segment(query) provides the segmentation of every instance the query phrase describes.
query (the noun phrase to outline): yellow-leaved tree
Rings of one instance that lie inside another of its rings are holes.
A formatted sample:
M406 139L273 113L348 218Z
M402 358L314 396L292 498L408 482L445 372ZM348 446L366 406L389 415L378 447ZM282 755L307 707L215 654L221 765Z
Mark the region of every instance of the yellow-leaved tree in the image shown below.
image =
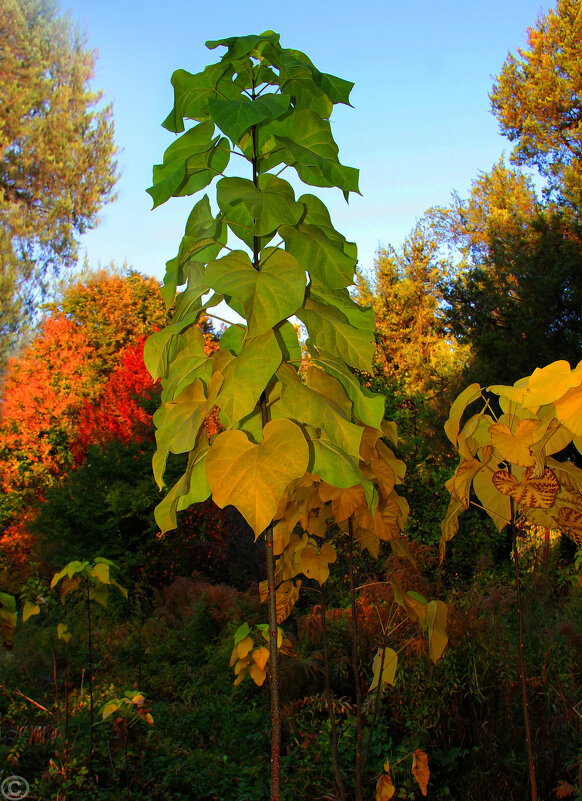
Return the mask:
M493 385L484 390L477 382L466 388L453 403L445 429L448 438L457 449L461 461L446 485L451 497L446 516L442 524L441 553L459 530L459 515L473 504L485 510L499 531L510 525L512 531L521 644L524 640L517 544L518 527L522 521L549 529L558 529L578 545L582 545L582 469L576 465L582 451L582 361L572 370L568 362L561 360L537 369L529 376L519 379L513 386ZM520 646L520 668L532 801L537 799L532 741L529 722L523 650ZM471 416L465 417L466 408L476 403L480 404Z

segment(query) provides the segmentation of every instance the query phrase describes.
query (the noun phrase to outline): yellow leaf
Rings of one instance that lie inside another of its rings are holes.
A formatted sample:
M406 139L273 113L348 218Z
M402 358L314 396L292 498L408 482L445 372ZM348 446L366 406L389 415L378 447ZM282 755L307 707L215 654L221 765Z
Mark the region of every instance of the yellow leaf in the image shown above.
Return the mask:
M463 414L468 405L481 396L481 388L479 384L475 383L465 389L456 399L453 403L447 420L444 427L446 435L452 444L456 446L460 423Z
M236 647L237 651L237 659L244 660L247 655L252 649L254 644L251 636L247 636L238 643Z
M275 556L282 554L289 543L291 534L285 522L280 520L273 528L273 552Z
M447 604L439 600L428 602L426 613L426 621L428 626L429 642L429 657L435 664L441 656L445 648L448 641L448 636L446 632L446 626L448 609Z
M22 618L23 622L26 622L28 618L34 615L39 614L40 610L40 604L34 603L27 601L24 605L22 613Z
M500 470L493 474L492 483L496 490L504 495L512 497L518 505L533 508L550 508L553 504L560 487L558 480L552 471L548 467L541 478L528 478L526 472L520 482L506 470Z
M275 419L266 424L263 431L263 441L256 445L250 442L244 432L237 430L228 430L219 434L214 441L206 458L206 472L215 503L222 508L230 504L236 506L252 528L256 537L268 526L276 513L280 498L291 481L302 476L306 470L309 458L309 449L303 433L298 425L287 419Z
M398 654L391 648L385 648L378 648L373 661L373 679L368 691L371 691L375 689L381 681L382 685L388 684L393 686L398 660ZM382 655L383 659L382 673L380 677L380 671L382 663Z
M525 419L517 421L514 432L506 425L500 422L489 427L492 445L499 453L503 459L511 463L527 467L532 466L536 461L530 449L535 440L535 436L540 426L540 421L536 419Z
M383 772L378 781L376 787L376 801L388 801L393 798L395 792L395 788L391 778L388 772Z
M451 497L448 508L441 526L440 555L442 560L447 542L453 538L457 532L459 527L458 517L464 508L463 504L455 497Z
M444 485L453 498L457 499L465 510L469 508L469 501L471 485L474 477L483 467L482 462L473 458L466 460L461 461L454 474Z
M476 474L473 481L473 488L481 504L489 515L499 531L511 522L511 503L509 497L500 494L493 485L492 480L492 473L488 470L483 470Z
M360 505L365 504L365 498L363 489L360 484L344 489L334 487L322 481L319 485L319 496L323 502L327 502L331 501L332 509L335 521L338 524L348 519Z
M266 667L269 657L269 651L265 646L260 646L253 651L252 656L255 663L261 672L265 672Z
M252 662L249 669L250 675L253 680L257 686L262 686L265 680L266 676L266 670L260 668L256 662Z
M577 386L568 391L564 395L554 402L554 406L557 418L574 436L578 437L582 436L582 386Z
M416 780L423 796L427 796L427 787L430 776L428 765L428 758L427 754L419 749L417 749L414 753L413 757L412 774Z
M335 550L331 544L325 543L319 552L314 547L309 546L302 550L300 555L301 569L304 574L309 578L313 578L321 584L325 582L329 576L329 563L335 562L337 558Z
M277 623L280 624L289 616L299 597L299 590L302 582L299 580L296 585L289 581L284 582L276 589L276 603Z
M144 718L146 722L150 725L153 725L154 721L153 716L149 712L145 714Z
M566 394L571 388L579 386L582 381L582 372L579 367L572 371L567 361L561 360L552 363L543 368L536 368L530 377L524 393L523 405L529 409L548 404L553 403Z

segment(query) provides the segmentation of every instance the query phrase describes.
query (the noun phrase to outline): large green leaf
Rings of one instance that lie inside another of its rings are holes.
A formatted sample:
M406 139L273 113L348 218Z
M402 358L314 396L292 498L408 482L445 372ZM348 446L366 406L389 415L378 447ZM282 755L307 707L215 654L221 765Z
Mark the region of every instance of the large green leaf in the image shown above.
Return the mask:
M217 436L206 458L206 472L215 503L222 508L232 503L241 512L257 536L269 525L275 515L281 496L290 482L303 476L307 468L309 457L308 446L300 427L291 421L281 419L270 421L264 428L262 442L256 445L250 442L245 434L238 430L228 430Z
M268 120L275 120L282 116L289 108L290 99L289 95L267 93L253 100L243 95L239 98L231 100L212 100L208 106L211 117L218 127L236 144L244 133L253 126Z
M244 339L240 353L223 370L224 382L216 400L217 405L224 411L231 427L252 412L257 404L263 391L275 373L281 362L282 355L273 330L269 329L260 336Z
M351 326L344 315L336 309L327 305L316 303L307 298L303 309L298 311L297 315L306 326L310 336L316 346L338 356L348 364L360 370L368 372L373 372L372 361L374 353L374 340L372 335Z
M385 411L385 397L362 386L354 375L346 366L342 359L322 349L312 349L311 356L313 364L321 367L331 376L336 378L342 385L353 404L353 413L354 417L373 428L379 428ZM308 340L308 345L312 344Z
M376 324L374 310L370 307L365 308L357 304L351 297L347 289L335 289L329 288L313 277L308 288L308 296L315 302L332 306L340 311L352 327L372 334L375 330Z
M260 269L255 271L247 254L242 251L234 251L208 265L206 271L206 277L213 288L226 296L234 299L241 309L248 323L250 338L258 336L296 312L303 302L306 281L305 274L301 267L291 255L278 248L266 248L262 254Z
M269 147L272 152L283 147L277 154L275 163L282 161L295 168L300 178L307 184L325 187L336 186L343 190L346 198L350 191L359 193L358 182L358 170L340 164L338 157L338 148L333 138L329 121L323 119L317 114L309 109L303 109L287 114L284 118L267 123L263 132L265 148ZM274 166L269 159L270 152L265 152L266 162L265 169Z
M175 141L164 153L163 164L153 166L153 186L147 190L154 201L154 208L164 202L173 195L180 192L188 181L193 172L200 170L208 169L209 163L220 140L218 136L213 138L214 126L213 122L203 122L190 129Z
M230 67L226 64L218 63L206 67L202 73L192 74L182 69L177 70L172 74L171 82L174 89L174 107L162 125L168 130L178 133L184 130L183 118L199 120L209 120L208 102L217 96L217 84L228 72Z
M210 40L206 42L206 46L210 49L214 49L219 46L225 46L228 48L227 53L222 57L226 60L231 61L240 59L253 53L259 44L263 43L267 43L278 46L280 35L270 30L268 30L259 35L250 35L238 37L231 37L218 40Z
M252 237L271 235L283 224L296 225L303 212L303 205L295 201L293 189L287 182L270 174L264 174L259 177L257 188L250 180L239 178L222 178L217 185L217 199L224 219L235 233L252 248Z
M185 234L181 242L178 255L173 259L167 262L163 288L160 291L167 307L171 307L174 301L177 286L182 285L186 282L187 275L192 272L189 268L197 269L199 274L203 275L203 264L217 258L222 247L226 244L228 232L226 226L220 218L215 218L212 213L208 196L204 195L195 205L190 214L186 225Z
M289 417L323 431L323 436L337 444L340 448L357 461L358 459L363 428L353 423L343 415L339 407L331 400L308 386L301 381L297 370L288 365L282 365L277 374L282 386L281 401L278 407L280 411L284 409Z
M287 251L293 255L305 270L333 289L340 289L353 284L355 263L353 259L344 254L340 244L328 239L317 226L301 224L297 226L283 225L279 230L280 235L284 239Z

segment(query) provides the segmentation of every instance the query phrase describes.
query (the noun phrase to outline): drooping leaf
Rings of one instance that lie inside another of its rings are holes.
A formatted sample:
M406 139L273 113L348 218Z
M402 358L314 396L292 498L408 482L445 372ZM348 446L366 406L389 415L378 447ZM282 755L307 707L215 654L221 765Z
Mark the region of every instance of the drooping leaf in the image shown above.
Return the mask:
M465 510L469 508L469 501L472 482L474 477L479 471L483 469L483 465L478 459L462 460L454 474L446 483L445 486L453 498L458 500L462 505Z
M416 749L413 756L412 774L416 780L423 796L427 796L427 787L430 776L428 765L428 758L427 754L419 749Z
M373 661L373 679L368 691L374 690L380 682L382 686L386 684L393 685L397 668L398 660L398 655L392 648L387 647L383 648L378 648ZM380 673L382 665L382 673Z
M383 772L379 778L376 787L376 793L375 797L376 801L390 801L393 797L396 790L389 772L389 762L386 761Z
M23 607L22 614L22 619L25 623L31 616L36 615L40 613L40 605L37 603L26 601Z
M481 388L479 384L474 383L465 389L456 399L453 403L447 420L444 427L446 435L453 445L457 445L457 439L460 425L460 421L467 406L481 396Z
M435 664L441 656L445 648L448 641L448 636L446 631L446 627L448 608L446 604L439 600L433 600L428 603L426 613L426 621L428 629L429 643L429 657Z
M301 224L297 226L285 225L281 226L279 232L285 241L287 251L292 254L306 271L313 277L317 278L323 286L328 286L332 290L339 290L352 284L354 280L355 261L352 257L344 253L341 244L328 239L325 235L317 226Z
M271 421L263 428L263 442L253 445L242 431L230 430L223 432L217 436L206 459L206 472L215 503L222 508L229 504L236 506L247 521L257 536L264 530L274 517L280 498L289 482L302 476L307 469L309 454L307 443L301 429L292 421L281 419Z
M582 386L577 386L570 389L562 396L553 402L557 419L576 437L582 436Z

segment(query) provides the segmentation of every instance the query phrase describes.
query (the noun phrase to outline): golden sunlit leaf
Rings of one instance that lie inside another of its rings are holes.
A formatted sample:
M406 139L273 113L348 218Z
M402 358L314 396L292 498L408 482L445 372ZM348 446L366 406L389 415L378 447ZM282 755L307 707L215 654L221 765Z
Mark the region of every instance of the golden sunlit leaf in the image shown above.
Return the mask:
M32 616L40 613L40 605L29 601L26 601L24 605L22 613L22 619L24 623Z
M473 487L481 505L489 515L499 531L511 522L511 503L509 497L499 493L493 485L492 480L492 473L488 470L483 470L476 474L473 480Z
M514 432L506 425L500 422L489 427L492 445L501 455L502 459L514 464L528 467L534 465L535 459L529 447L534 443L536 433L540 427L540 421L536 419L517 420Z
M441 561L443 559L446 543L452 539L458 531L459 525L458 519L460 514L464 508L462 502L455 497L451 497L444 519L441 525L441 536L439 549Z
M582 379L582 371L578 368L571 370L570 365L567 361L560 360L552 363L543 368L536 368L532 374L525 389L523 403L528 408L532 408L553 403L566 394L571 388L580 386Z
M567 391L564 395L554 402L555 413L559 421L576 437L582 436L582 386L577 386Z
M533 508L550 508L553 504L560 487L558 480L552 471L547 467L541 478L527 478L526 472L520 482L507 470L499 470L492 477L493 486L501 494L512 497L518 505Z
M427 796L427 787L430 776L428 765L428 757L426 753L419 749L416 749L413 756L412 774L416 780L423 796Z
M303 433L298 425L288 419L275 419L266 424L263 431L263 441L255 446L241 430L228 430L219 434L214 441L206 458L206 473L215 503L222 508L230 504L236 506L252 528L256 537L268 526L276 513L280 498L291 481L304 475L309 459L309 449Z

